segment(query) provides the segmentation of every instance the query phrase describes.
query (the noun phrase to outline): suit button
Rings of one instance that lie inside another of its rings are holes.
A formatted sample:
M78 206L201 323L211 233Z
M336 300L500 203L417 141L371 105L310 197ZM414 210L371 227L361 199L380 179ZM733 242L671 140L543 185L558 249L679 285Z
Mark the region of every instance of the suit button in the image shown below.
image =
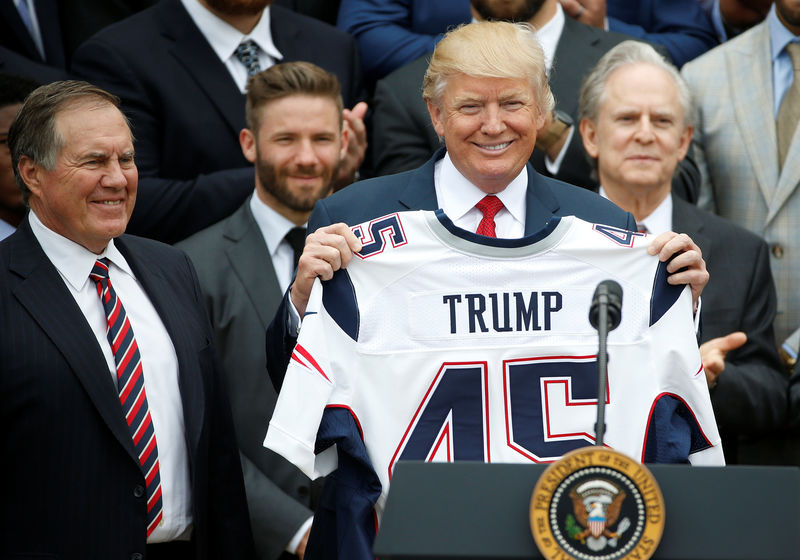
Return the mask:
M309 488L306 486L299 486L297 490L299 496L301 497L305 497L309 495Z
M783 258L784 254L784 249L781 245L776 243L772 247L772 254L775 258L779 259Z
M145 494L145 490L144 486L140 485L136 485L133 493L136 498L142 498Z
M137 552L132 554L131 553L130 560L143 560L143 556L142 554Z

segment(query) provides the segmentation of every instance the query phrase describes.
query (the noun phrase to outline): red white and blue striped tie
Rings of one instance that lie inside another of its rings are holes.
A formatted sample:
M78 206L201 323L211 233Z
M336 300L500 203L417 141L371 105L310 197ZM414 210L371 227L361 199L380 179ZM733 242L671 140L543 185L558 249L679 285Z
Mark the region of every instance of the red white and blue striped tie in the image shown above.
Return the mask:
M103 304L107 319L107 337L113 351L116 367L119 396L122 407L146 483L147 503L147 534L148 538L161 521L163 516L158 454L156 438L146 397L141 359L138 347L131 325L121 301L110 283L107 258L97 260L90 274L90 279L96 283L97 291Z

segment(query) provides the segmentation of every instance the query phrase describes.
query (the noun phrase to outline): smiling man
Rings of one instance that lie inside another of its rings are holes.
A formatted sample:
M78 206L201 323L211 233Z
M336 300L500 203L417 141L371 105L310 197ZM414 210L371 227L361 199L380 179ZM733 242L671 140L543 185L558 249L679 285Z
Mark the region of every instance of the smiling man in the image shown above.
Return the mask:
M251 558L252 547L238 453L235 447L229 409L194 271L185 255L168 245L124 234L136 200L138 178L131 131L115 96L85 82L67 81L42 86L29 95L9 130L9 144L16 180L31 211L14 234L0 244L0 331L7 334L0 338L0 420L6 426L0 444L10 458L0 469L5 479L15 481L6 488L8 500L0 510L0 557L22 557L170 559Z
M195 264L221 354L232 406L238 442L241 450L251 520L259 560L270 560L288 552L302 557L312 514L311 482L295 466L262 445L266 419L271 416L278 395L265 375L264 339L266 328L290 283L305 236L305 226L315 202L329 194L348 145L348 129L343 126L343 105L337 76L307 62L280 63L254 76L249 82L246 109L248 127L240 132L240 144L245 157L255 165L255 191L251 198L230 217L180 243Z

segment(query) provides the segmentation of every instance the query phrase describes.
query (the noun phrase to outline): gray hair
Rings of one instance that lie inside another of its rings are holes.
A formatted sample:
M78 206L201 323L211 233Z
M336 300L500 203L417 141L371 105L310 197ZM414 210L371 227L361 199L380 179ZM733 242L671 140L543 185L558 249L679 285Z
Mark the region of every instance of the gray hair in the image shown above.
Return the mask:
M423 99L440 106L442 95L450 77L461 74L477 77L512 78L526 78L530 83L536 97L537 107L542 114L549 114L554 108L554 99L548 83L543 51L531 24L494 21L485 21L461 25L447 33L435 48L423 81Z
M648 44L638 41L628 40L620 43L606 53L583 81L579 96L579 106L578 110L579 120L585 119L596 121L600 106L605 99L607 82L611 74L616 70L624 66L636 64L649 64L661 69L670 75L677 87L679 100L683 113L683 120L686 127L693 125L694 111L690 90L675 66L655 51L653 47Z
M119 108L120 102L118 97L98 87L83 81L68 80L55 82L39 87L30 93L9 129L8 142L16 182L23 193L23 200L27 204L31 192L20 175L18 167L21 157L26 156L35 163L50 171L55 169L58 156L65 145L65 141L56 128L56 116L66 108L85 103L100 106L107 104ZM123 116L130 130L128 119Z

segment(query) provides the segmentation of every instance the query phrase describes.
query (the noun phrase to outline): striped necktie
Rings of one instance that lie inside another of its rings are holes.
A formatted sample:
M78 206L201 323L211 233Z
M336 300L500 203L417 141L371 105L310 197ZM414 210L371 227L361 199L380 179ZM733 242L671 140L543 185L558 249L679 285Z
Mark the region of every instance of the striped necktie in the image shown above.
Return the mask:
M107 320L107 337L113 353L117 372L117 384L122 407L146 483L147 503L147 534L148 538L161 521L163 513L157 443L146 396L141 359L136 340L126 312L109 279L108 258L97 259L89 278L96 283L97 291L103 305Z
M494 219L495 216L504 206L500 199L495 196L487 195L476 204L476 208L480 210L483 215L483 217L478 226L476 232L478 235L482 235L490 237L496 237L496 225Z
M776 127L779 164L779 169L782 169L798 124L800 120L800 43L790 43L785 47L793 64L793 82L786 92L780 105L776 121Z
M235 50L235 55L247 69L248 77L255 75L261 70L258 55L260 50L257 44L253 40L248 40L241 43Z

